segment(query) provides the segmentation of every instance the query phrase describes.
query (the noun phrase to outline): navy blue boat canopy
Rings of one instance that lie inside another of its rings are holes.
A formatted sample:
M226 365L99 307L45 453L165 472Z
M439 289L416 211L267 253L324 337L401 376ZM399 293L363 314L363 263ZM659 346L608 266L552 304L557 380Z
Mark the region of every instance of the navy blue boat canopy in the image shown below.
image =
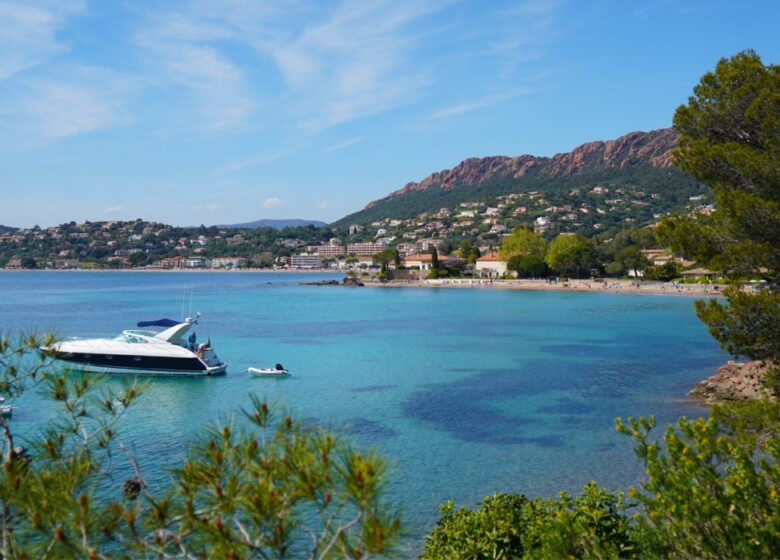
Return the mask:
M159 320L153 321L141 321L137 323L137 327L148 327L152 326L167 327L171 327L180 324L180 321L171 320L171 319L164 318Z

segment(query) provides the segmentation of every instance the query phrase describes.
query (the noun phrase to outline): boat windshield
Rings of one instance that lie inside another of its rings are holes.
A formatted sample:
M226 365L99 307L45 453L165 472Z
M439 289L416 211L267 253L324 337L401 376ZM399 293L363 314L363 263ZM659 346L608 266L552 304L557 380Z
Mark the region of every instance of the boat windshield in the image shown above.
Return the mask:
M129 330L124 332L113 340L129 343L139 343L143 344L148 343L147 337L154 337L157 333L153 331L149 331L141 330L133 331Z

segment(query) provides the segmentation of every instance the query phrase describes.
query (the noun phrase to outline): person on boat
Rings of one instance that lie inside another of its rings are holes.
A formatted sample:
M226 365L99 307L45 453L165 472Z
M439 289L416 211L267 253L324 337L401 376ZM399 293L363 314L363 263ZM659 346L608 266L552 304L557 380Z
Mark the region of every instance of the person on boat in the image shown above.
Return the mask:
M188 347L190 351L195 351L197 338L195 332L193 331L188 338Z
M208 346L207 343L203 343L198 346L197 353L198 357L203 358L206 350Z

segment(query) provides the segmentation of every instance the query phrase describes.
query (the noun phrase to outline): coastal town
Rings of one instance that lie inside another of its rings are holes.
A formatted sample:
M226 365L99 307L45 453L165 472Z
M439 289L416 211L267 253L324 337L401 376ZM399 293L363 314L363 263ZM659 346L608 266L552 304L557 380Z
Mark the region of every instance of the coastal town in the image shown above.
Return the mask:
M71 223L45 228L3 229L0 233L0 266L6 269L108 269L197 270L270 269L361 271L381 267L375 256L389 250L399 254L388 267L424 271L432 269L431 252L435 247L443 267L463 273L500 277L507 274L507 262L498 256L502 241L518 227L523 227L548 240L560 235L577 234L588 236L595 244L607 246L620 231L651 226L664 216L652 208L659 194L597 186L586 192L574 189L565 196L534 191L500 196L490 202L471 201L404 219L389 217L369 223L317 228L309 226L277 230L272 228L241 229L222 226L180 228L143 220ZM709 214L714 208L707 195L691 195L680 209L690 214ZM643 247L650 264L661 265L674 258L659 247L646 243ZM690 268L693 263L678 259L682 269Z

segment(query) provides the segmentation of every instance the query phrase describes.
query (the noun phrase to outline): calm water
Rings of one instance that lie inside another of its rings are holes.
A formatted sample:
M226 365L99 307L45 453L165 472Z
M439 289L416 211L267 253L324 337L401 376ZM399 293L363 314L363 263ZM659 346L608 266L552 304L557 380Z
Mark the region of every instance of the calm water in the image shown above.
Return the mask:
M123 440L132 442L147 472L176 463L188 438L203 424L248 405L250 391L281 400L299 417L351 434L361 445L379 447L391 460L394 493L404 506L406 524L416 547L438 516L438 504L449 499L470 505L494 490L551 496L562 489L574 490L593 479L613 489L635 482L641 473L628 441L613 430L615 416L656 414L661 424L705 412L684 399L688 389L726 359L694 315L690 298L453 289L351 289L298 286L299 282L328 276L276 274L0 273L0 329L7 334L21 329L52 330L64 336L110 336L142 320L181 316L183 289L194 287L193 309L203 312L198 338L210 337L219 355L230 364L226 377L199 379L154 379L147 393L123 423ZM33 429L42 416L37 394L28 394L12 420L17 430ZM278 361L294 373L285 380L249 378L247 366L269 367Z

